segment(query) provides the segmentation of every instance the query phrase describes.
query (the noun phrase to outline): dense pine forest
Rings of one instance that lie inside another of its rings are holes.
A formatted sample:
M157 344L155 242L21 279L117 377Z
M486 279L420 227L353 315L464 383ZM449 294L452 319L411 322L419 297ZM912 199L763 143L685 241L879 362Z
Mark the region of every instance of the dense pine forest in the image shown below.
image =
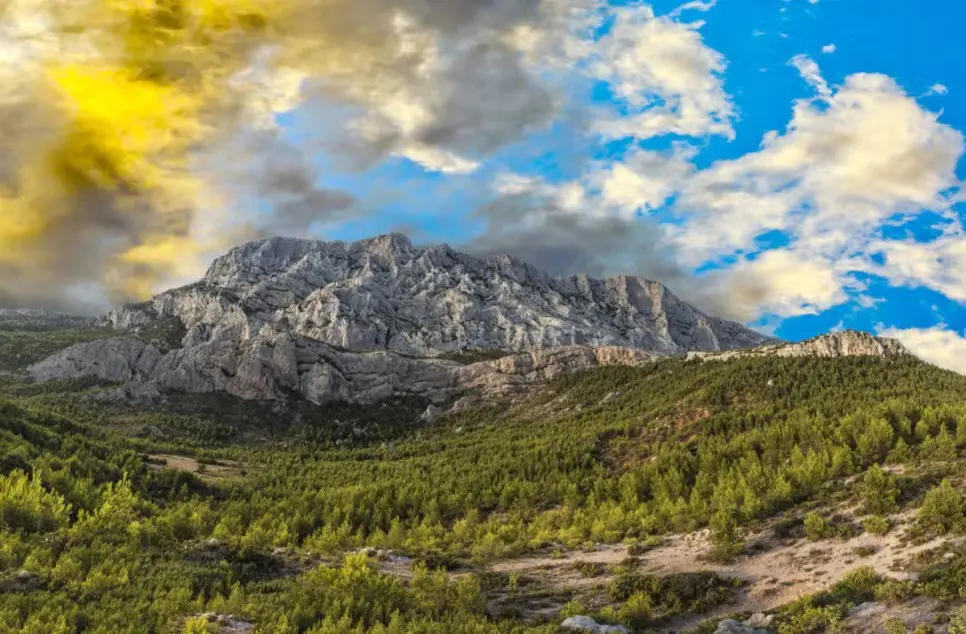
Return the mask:
M961 493L966 442L966 378L909 360L748 358L729 362L668 360L642 368L608 368L562 378L513 405L497 404L423 423L418 417L427 404L415 399L368 406L245 403L225 397L172 397L136 405L106 398L112 387L84 381L33 386L10 373L0 378L0 632L43 634L221 631L203 613L231 614L263 633L408 632L557 632L562 615L587 614L643 632L699 607L715 605L742 582L711 574L660 579L636 572L632 560L616 572L601 605L588 606L571 596L563 614L494 613L491 598L526 584L525 579L482 572L488 562L538 553L554 556L603 544L625 544L631 553L643 553L667 535L709 529L713 561L733 561L749 549L749 537L766 529L828 540L847 533L888 532L903 517L906 538L914 542L966 530L966 500ZM861 567L827 591L782 608L769 628L781 634L832 631L850 608L871 598L899 601L922 595L944 601L954 621L966 585L966 556L957 551L936 561L925 560L917 581L897 582ZM31 351L5 347L6 366L13 371ZM856 509L854 522L839 521L826 509L844 505ZM387 573L385 552L404 562L405 574Z

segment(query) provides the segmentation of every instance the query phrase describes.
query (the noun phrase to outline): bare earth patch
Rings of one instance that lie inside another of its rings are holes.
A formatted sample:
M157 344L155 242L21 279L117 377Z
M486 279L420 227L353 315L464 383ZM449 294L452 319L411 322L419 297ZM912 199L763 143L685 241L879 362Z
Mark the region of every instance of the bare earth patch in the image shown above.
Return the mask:
M200 463L196 458L166 454L155 454L147 456L150 467L157 470L170 469L184 471L204 477L215 478L225 478L239 475L244 466L238 462L226 460L219 460L215 463Z
M724 616L737 612L766 612L805 596L826 590L858 567L870 567L883 575L897 579L913 579L917 575L907 569L911 556L939 546L948 541L945 537L917 545L906 544L900 537L902 530L896 529L884 536L865 534L849 539L832 539L813 542L804 539L778 540L769 535L754 536L748 541L756 545L754 551L725 566L708 561L710 547L708 531L668 537L664 543L637 558L636 571L657 576L708 571L745 581L747 585L736 593L734 601L703 614L686 615L665 624L661 631L682 632L694 627L705 619ZM488 568L493 572L521 575L565 596L571 595L593 604L614 576L609 567L630 561L627 547L622 545L601 546L590 552L567 552L562 557L534 556L497 562ZM898 616L910 622L920 622L920 615L929 612L932 606L915 604L899 610ZM574 566L582 562L601 564L606 571L600 577L583 578ZM890 609L887 615L857 615L853 620L860 629L897 615ZM541 614L552 615L552 611L544 605ZM558 598L558 610L566 599Z

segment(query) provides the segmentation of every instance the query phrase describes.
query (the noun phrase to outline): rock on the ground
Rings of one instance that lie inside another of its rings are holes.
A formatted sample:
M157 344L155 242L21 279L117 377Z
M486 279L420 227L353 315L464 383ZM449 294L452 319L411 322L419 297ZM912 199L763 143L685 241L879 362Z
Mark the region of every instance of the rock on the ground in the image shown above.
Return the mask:
M756 628L766 628L771 626L774 621L774 615L767 615L763 613L754 613L749 619L745 620L743 624L747 627Z
M865 602L849 610L848 616L854 618L868 618L880 615L887 611L887 607L881 603L873 602Z
M714 634L768 634L770 633L766 630L742 624L732 619L727 619L720 622Z
M421 416L420 420L425 423L432 424L438 421L441 416L445 413L442 409L432 404L430 404Z
M623 626L598 624L593 618L586 616L574 616L566 619L561 625L562 628L599 634L631 634L631 630Z
M35 580L39 577L36 573L26 570L20 570L16 576L16 580L21 583L29 583Z
M203 618L218 629L219 634L246 634L254 631L256 627L254 623L237 618L233 616L208 612L200 615Z

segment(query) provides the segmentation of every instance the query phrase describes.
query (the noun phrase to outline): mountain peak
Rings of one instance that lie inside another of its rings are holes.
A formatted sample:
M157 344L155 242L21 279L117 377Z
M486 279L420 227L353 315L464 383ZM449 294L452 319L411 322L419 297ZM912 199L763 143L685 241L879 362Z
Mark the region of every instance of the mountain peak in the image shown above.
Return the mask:
M776 341L737 323L709 316L683 301L661 284L629 275L600 280L582 276L555 278L511 256L479 258L443 246L415 247L403 234L393 233L351 243L279 238L261 240L237 247L217 259L200 282L162 293L148 303L121 307L101 320L101 325L164 332L181 338L154 347L131 337L93 343L34 367L37 377L96 375L113 381L151 381L166 388L198 392L223 390L249 398L273 398L296 391L309 400L376 400L393 395L419 393L445 395L480 384L503 389L512 377L546 378L564 371L610 364L635 364L694 351L723 351L743 349ZM507 362L474 364L471 371L444 359L454 356L473 359L507 356Z
M738 349L775 341L741 325L707 315L684 302L660 283L625 275L599 280L583 276L556 279L512 256L493 256L482 259L453 250L445 244L420 249L401 233L391 233L351 243L284 238L265 239L238 246L214 261L201 283L160 294L152 303L158 315L179 317L188 329L215 330L226 312L242 311L248 333L269 326L344 348L362 350L384 349L411 355L434 356L451 351L485 349L519 352L571 345L632 347L671 356L694 350L715 351ZM239 299L236 306L227 305L217 289L224 289ZM115 312L114 323L129 321L122 310Z

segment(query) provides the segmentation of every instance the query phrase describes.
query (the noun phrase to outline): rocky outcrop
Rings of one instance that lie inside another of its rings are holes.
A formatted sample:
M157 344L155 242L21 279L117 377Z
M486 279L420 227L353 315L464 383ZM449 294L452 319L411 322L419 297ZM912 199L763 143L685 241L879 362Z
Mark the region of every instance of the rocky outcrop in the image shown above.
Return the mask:
M731 619L725 619L718 624L715 634L769 634L768 630L758 628L743 624Z
M593 618L586 616L575 616L570 617L563 621L560 627L566 630L585 632L596 634L631 634L631 629L620 625L610 625L598 624Z
M142 327L165 317L178 317L187 329L186 346L218 339L248 340L265 327L350 350L384 350L412 356L429 357L460 350L500 350L521 352L566 346L638 348L670 356L695 350L722 351L752 347L772 340L737 323L710 317L677 298L663 284L625 275L600 281L583 276L557 280L512 257L478 259L443 246L416 248L399 233L353 243L329 242L279 238L254 242L237 248L216 260L200 283L163 293L146 304L122 307L103 318L101 324L121 328Z
M512 257L478 259L443 246L416 248L399 233L349 244L291 239L262 240L239 247L216 260L200 282L159 295L149 302L117 308L96 324L132 335L77 345L30 367L29 372L37 381L81 377L148 386L135 392L153 395L156 389L199 393L223 391L248 399L279 399L293 394L317 403L336 400L366 403L414 393L439 402L467 390L502 396L570 372L606 365L638 365L693 350L726 351L772 341L738 324L707 316L674 296L661 284L635 277L555 279ZM467 364L448 359L455 353L475 359L506 355L498 359Z
M208 343L163 353L138 338L127 337L77 344L31 367L28 371L38 381L84 377L128 384L127 393L150 394L156 389L200 393L223 391L245 399L274 400L296 395L319 404L334 400L369 403L397 396L421 395L439 403L469 389L492 395L511 396L531 385L565 374L604 365L638 366L660 358L652 353L632 349L569 347L536 351L468 365L441 359L408 357L387 351L359 352L340 350L319 342L296 338L288 334L264 332L245 342Z
M439 404L465 392L506 397L565 374L601 366L639 366L690 348L689 357L721 361L742 356L825 357L866 355L893 357L908 354L899 342L853 331L832 333L803 343L766 345L747 350L729 350L765 340L741 326L707 317L677 299L661 285L636 278L554 280L513 259L476 260L443 247L418 250L398 235L348 245L295 240L269 240L240 247L215 262L202 282L160 295L149 303L119 308L99 323L139 334L83 343L53 355L27 370L38 382L88 376L125 385L103 398L154 400L162 390L201 393L223 391L246 399L271 400L297 396L319 404L334 400L368 403L399 396L419 395ZM451 349L472 350L471 359L493 357L493 351L505 351L504 357L465 364L438 354ZM437 419L441 412L427 409L426 422ZM566 345L573 340L595 345Z
M896 358L912 355L897 339L878 337L859 331L839 331L819 336L813 339L798 343L767 345L748 350L717 353L692 352L687 355L687 359L725 360L753 356L837 358L863 356L887 358Z

